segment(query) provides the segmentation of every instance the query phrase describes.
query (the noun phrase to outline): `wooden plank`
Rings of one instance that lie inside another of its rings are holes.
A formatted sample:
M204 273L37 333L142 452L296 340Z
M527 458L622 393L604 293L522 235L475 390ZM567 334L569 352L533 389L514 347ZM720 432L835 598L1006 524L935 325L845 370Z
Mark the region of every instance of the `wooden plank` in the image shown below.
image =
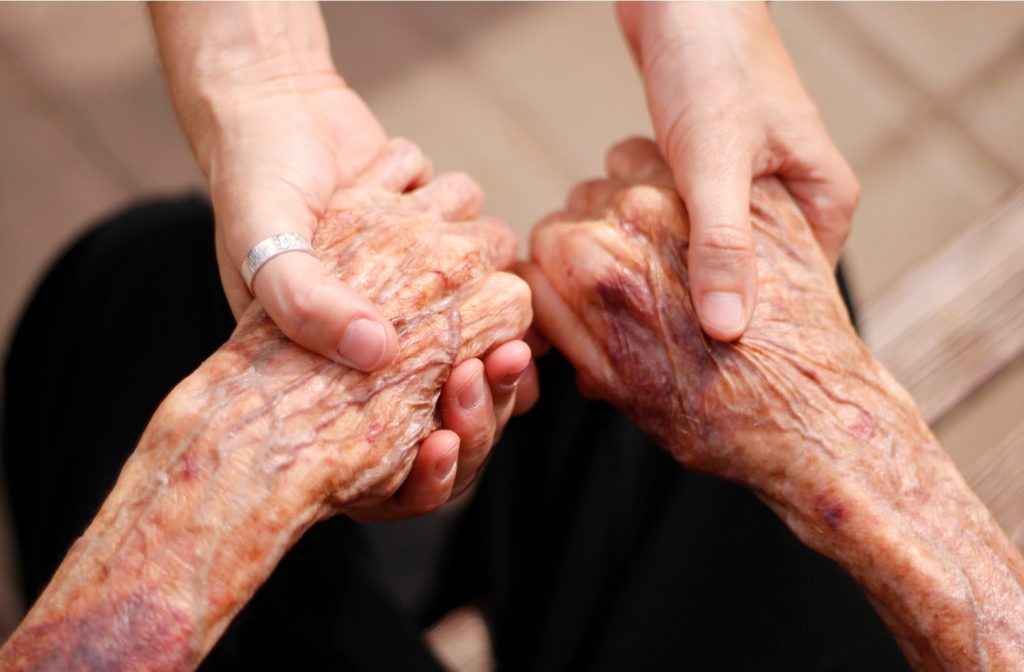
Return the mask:
M929 258L907 271L886 291L860 308L864 339L872 351L911 392L929 423L935 422L1024 351L1024 187L1004 199L991 217L969 228Z
M966 476L972 487L993 513L1009 537L1020 549L1024 550L1024 421L995 448L986 452L969 470Z

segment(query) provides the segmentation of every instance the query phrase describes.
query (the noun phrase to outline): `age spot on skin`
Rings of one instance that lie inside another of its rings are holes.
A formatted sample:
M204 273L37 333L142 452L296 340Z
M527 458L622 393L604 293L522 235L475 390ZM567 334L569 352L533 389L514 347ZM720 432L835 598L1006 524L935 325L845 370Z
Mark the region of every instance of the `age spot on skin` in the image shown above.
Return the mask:
M867 441L871 439L875 436L876 426L873 417L861 408L855 418L847 427L847 432L852 436L862 441Z
M844 520L846 513L844 506L840 503L836 502L826 495L818 495L815 500L815 508L828 528L832 531L838 530Z

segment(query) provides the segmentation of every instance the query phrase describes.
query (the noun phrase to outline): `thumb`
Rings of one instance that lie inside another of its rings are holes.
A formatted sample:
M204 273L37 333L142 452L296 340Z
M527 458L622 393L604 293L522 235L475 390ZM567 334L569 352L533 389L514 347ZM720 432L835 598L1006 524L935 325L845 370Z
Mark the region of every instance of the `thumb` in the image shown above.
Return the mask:
M307 254L289 253L268 260L254 280L253 287L255 296L280 329L295 342L330 359L359 370L372 371L384 367L394 359L398 345L397 335L393 327L374 305L355 290L328 273L317 259Z
M261 264L251 281L251 291L281 331L293 341L332 360L363 371L377 370L390 363L398 350L398 337L392 325L369 300L328 272L314 255L292 251L273 256ZM231 207L222 207L217 222L224 227L224 242L231 269L222 269L222 276L229 272L241 281L240 270L247 254L260 242L278 234L293 232L309 242L317 219L299 199L283 198L247 199L242 202L262 206L244 208L246 216Z
M691 295L702 329L712 338L722 341L733 341L741 336L750 321L756 298L757 276L750 215L751 163L743 158L724 161L718 156L713 161L675 162L682 170L673 169L676 184L685 202L690 220L690 231L688 261Z

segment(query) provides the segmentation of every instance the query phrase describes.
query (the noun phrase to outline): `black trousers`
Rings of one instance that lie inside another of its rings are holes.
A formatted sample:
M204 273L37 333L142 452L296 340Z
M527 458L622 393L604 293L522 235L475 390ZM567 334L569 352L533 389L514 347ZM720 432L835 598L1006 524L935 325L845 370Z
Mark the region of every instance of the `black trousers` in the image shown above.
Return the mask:
M373 556L372 532L342 516L316 526L294 548L235 621L203 666L211 670L343 668L361 670L439 669L419 638L419 629L454 606L475 601L488 614L499 667L511 670L901 670L907 667L895 643L855 585L832 562L805 548L751 493L732 484L681 469L612 407L579 396L569 364L553 353L540 360L542 396L537 409L509 424L474 497L440 538L397 559L398 566L429 574L430 591L405 600L381 567L397 561ZM68 548L93 517L161 398L227 338L234 325L219 286L212 243L212 217L208 204L196 198L139 205L94 229L64 254L39 287L14 336L6 366L3 455L25 595L31 600L42 590ZM387 528L387 534L430 536L428 519Z

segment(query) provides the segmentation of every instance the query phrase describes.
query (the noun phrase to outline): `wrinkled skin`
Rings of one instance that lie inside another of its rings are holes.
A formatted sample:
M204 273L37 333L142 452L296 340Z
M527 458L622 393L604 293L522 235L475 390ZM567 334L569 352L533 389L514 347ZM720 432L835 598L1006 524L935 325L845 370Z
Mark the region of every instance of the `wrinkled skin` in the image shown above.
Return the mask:
M534 231L531 246L533 258L565 305L561 315L541 310L537 321L556 344L563 343L578 369L583 387L627 411L630 416L688 466L725 476L757 488L792 461L794 451L806 451L799 442L785 441L770 452L736 439L751 418L759 418L758 433L763 438L770 423L773 434L808 439L807 424L820 421L806 409L808 387L820 387L821 380L874 371L874 362L855 335L828 264L815 243L813 235L783 189L773 180L760 180L753 189L753 225L759 236L758 261L766 280L749 333L735 346L702 337L687 287L688 219L656 147L644 141L630 141L613 149L608 160L611 178L583 183L573 191L566 210L547 217ZM850 399L851 421L869 413Z
M270 573L288 548L316 519L371 507L388 499L407 478L419 444L439 426L437 401L452 367L522 335L531 321L529 290L521 278L495 270L509 265L515 254L515 237L502 223L474 217L480 205L480 190L467 176L446 175L408 193L399 193L422 172L421 154L385 153L353 187L337 193L312 242L327 269L372 299L397 328L401 353L392 365L372 374L349 369L301 347L282 334L256 301L247 308L230 340L173 391L157 411L113 491L83 537L78 540L42 596L0 653L1 669L148 670L189 669L197 665L233 617Z
M565 209L546 218L534 231L531 243L532 263L521 270L533 288L536 325L576 366L582 390L616 404L685 466L725 477L750 487L809 545L836 560L856 578L898 639L909 661L918 669L1024 669L1024 561L974 495L924 424L907 394L871 356L852 330L829 265L794 200L774 178L759 179L752 187L752 219L760 281L759 300L746 334L733 345L714 341L703 334L691 303L687 268L688 218L656 146L645 140L629 140L615 147L608 156L609 177L576 187Z

